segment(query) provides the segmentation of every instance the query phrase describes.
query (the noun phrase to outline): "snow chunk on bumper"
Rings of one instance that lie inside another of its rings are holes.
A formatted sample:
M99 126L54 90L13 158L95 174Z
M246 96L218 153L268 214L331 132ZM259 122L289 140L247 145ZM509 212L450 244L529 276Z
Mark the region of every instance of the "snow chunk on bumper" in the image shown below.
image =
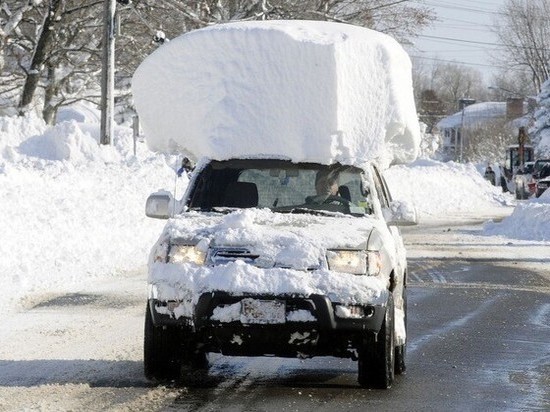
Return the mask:
M204 156L220 160L245 156L283 156L295 161L356 164L362 161L375 160L383 165L414 160L418 150L420 135L413 96L410 59L400 45L389 36L367 29L345 24L308 21L266 21L222 24L187 33L160 47L139 66L135 73L132 86L136 105L148 144L153 150L182 151L195 158Z

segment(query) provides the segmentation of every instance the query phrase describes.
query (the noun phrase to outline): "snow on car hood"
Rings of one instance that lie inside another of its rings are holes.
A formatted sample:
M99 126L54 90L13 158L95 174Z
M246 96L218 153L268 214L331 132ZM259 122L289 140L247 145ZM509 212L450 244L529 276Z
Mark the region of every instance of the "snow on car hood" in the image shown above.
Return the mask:
M386 300L386 280L375 277L353 275L329 271L324 263L326 249L365 248L368 237L372 229L384 223L369 217L299 215L274 213L268 210L248 209L225 214L189 212L168 221L163 234L153 249L150 259L149 283L154 286L154 297L164 300L178 300L196 303L200 294L217 290L237 294L299 294L305 296L316 294L328 295L331 300L346 303L361 303L384 304ZM168 264L155 262L155 256L165 250L169 241L179 243L196 244L198 248L206 253L209 248L243 248L253 254L259 255L259 264L252 265L239 260L213 266L201 266L190 263Z
M319 266L319 260L326 249L335 248L365 248L368 235L376 223L375 219L338 216L317 216L306 214L289 214L273 213L268 210L249 209L239 211L226 215L189 212L179 218L171 220L166 228L165 233L173 240L199 244L199 248L205 251L210 247L244 247L264 258L266 266L278 265L303 270ZM269 259L273 264L268 264Z

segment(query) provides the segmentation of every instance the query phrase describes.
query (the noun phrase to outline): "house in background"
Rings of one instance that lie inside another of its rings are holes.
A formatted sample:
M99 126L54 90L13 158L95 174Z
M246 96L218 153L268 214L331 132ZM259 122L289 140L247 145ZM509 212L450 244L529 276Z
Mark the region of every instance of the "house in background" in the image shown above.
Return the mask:
M509 123L511 133L525 122L523 118L528 111L528 105L524 98L510 98L505 102L487 102L467 104L470 101L466 101L461 110L454 114L444 118L437 123L436 127L442 138L441 149L447 160L461 161L463 157L463 151L468 145L468 132L472 133L477 130L495 125Z

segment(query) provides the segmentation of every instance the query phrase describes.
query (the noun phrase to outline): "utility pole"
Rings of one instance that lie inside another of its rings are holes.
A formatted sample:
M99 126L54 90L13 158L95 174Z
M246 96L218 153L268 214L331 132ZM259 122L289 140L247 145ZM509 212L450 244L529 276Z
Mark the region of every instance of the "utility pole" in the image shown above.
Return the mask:
M101 82L101 130L100 143L104 145L110 145L114 130L114 99L113 95L114 91L115 41L115 36L114 23L116 7L116 0L104 0L104 22L103 45L102 73Z
M518 137L518 146L519 164L519 168L524 169L525 161L525 146L527 142L527 134L524 126L520 127L519 126Z
M466 107L475 103L476 101L475 99L465 98L461 98L458 102L459 106L459 110L461 110L461 121L460 134L459 157L458 161L462 163L463 159L464 146L467 142L466 137L466 130L467 126L465 123L465 111ZM456 151L456 145L455 147L455 153Z

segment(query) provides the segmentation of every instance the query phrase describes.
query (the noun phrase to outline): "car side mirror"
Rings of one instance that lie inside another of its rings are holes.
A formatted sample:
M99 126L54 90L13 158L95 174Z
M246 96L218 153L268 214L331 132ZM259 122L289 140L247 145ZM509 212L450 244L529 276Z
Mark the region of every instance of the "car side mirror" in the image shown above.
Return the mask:
M418 224L416 210L412 203L403 201L394 200L390 203L389 208L384 208L383 211L384 216L388 225L399 226L410 226Z
M169 192L164 191L160 191L150 195L147 199L146 203L145 212L146 216L153 218L164 219L168 219L171 215L171 209L174 200L172 194Z

